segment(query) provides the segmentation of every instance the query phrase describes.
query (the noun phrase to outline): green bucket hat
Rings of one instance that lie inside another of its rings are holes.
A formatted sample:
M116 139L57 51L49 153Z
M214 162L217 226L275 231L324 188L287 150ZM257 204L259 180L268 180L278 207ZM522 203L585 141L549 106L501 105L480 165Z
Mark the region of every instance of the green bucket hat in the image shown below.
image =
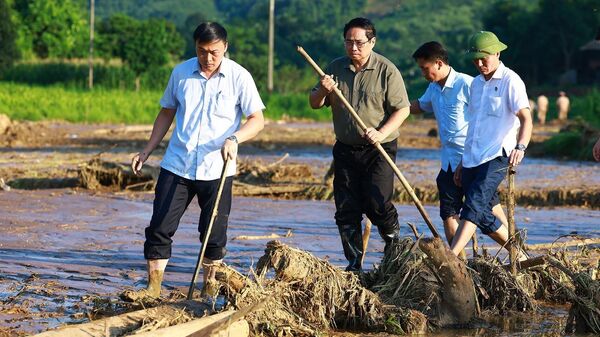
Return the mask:
M507 49L507 45L499 41L497 37L494 33L487 31L480 31L472 36L469 41L469 49L466 55L472 59L476 59L483 58L487 56Z

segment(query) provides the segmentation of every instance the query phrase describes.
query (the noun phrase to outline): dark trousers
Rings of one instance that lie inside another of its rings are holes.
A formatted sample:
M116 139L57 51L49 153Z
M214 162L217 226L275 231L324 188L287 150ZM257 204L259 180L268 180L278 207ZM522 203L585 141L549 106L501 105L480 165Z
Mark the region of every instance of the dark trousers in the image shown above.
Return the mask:
M208 181L191 180L183 178L162 168L156 185L152 219L149 226L145 230L146 240L144 244L144 255L146 259L166 259L171 257L172 238L178 228L181 218L194 196L197 196L198 202L201 209L198 226L201 241L204 242L204 237L210 220L218 189L219 179ZM213 260L218 260L224 258L226 251L225 247L227 239L226 233L231 205L232 185L233 177L227 177L225 183L219 204L218 214L212 227L205 254L206 258Z
M337 141L333 148L334 166L334 180L333 184L336 209L335 218L340 234L345 256L349 263L347 270L358 270L362 267L360 261L363 254L361 221L363 213L371 220L386 243L390 242L398 236L399 227L397 211L392 203L393 192L394 172L376 148L372 145L347 145ZM381 145L394 161L397 150L397 142L393 141Z
M465 199L464 206L461 212L460 220L467 220L478 226L484 234L490 234L496 232L502 225L493 214L492 209L495 205L493 200L499 186L506 175L509 161L508 157L503 155L472 168L463 168L462 173L462 183L465 193Z

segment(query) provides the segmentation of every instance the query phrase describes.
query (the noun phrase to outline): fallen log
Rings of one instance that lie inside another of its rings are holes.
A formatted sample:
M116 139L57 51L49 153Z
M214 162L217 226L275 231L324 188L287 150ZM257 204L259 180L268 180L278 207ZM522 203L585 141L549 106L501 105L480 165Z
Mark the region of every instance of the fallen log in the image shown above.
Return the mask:
M237 312L233 310L228 311L204 317L185 323L157 330L134 335L138 337L184 337L188 336L235 337L245 337L249 335L249 326L247 321L243 319L236 319L232 316ZM213 331L212 327L216 324L223 325L218 331Z
M279 185L281 184L265 186L260 186L249 184L234 180L233 185L234 193L235 195L250 196L273 195L290 194L303 192L307 189L306 186L296 184L288 185Z
M585 239L581 238L582 239L577 239L566 241L561 242L557 241L550 243L538 244L526 245L526 250L546 250L566 247L581 246L591 245L596 244L600 244L600 238L589 238Z
M157 320L173 318L181 315L182 311L189 312L194 316L199 317L203 315L211 309L205 304L192 301L184 301L182 302L169 304L147 309L140 310L76 325L69 325L55 330L47 331L36 335L33 337L61 337L65 336L74 337L116 337L128 334L140 328L143 324L145 320L152 319Z
M250 240L271 239L288 238L293 235L291 230L289 230L283 235L272 233L268 235L243 235L237 236L231 239L232 240Z

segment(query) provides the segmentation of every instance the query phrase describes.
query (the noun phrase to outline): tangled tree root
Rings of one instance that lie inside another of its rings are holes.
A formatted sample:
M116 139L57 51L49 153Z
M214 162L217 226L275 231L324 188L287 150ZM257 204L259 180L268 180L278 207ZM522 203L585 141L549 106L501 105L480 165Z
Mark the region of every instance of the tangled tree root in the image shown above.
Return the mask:
M467 271L465 265L452 254L440 239L429 239L413 241L409 238L404 238L398 242L389 245L381 265L365 277L365 282L369 288L378 293L384 302L398 306L415 309L426 314L432 326L458 326L468 324L477 314L473 283L470 275Z
M575 291L568 291L568 296L572 304L569 312L569 316L566 328L567 332L572 332L585 333L590 332L600 334L600 280L593 280L591 276L585 272L575 272L566 267L557 259L553 257L549 257L549 263L553 266L559 269L570 277L575 287Z
M527 277L520 273L516 278L511 275L510 272L501 265L495 259L487 257L477 257L469 262L469 267L474 271L473 276L474 281L479 292L479 302L482 309L494 312L521 311L536 310L537 306L533 297L532 292L528 291L528 287L524 286L522 279Z

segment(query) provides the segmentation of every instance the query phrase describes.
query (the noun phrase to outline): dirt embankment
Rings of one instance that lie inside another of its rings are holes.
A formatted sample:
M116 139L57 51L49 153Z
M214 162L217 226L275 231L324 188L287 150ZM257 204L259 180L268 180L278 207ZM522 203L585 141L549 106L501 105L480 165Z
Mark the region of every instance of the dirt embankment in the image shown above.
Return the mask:
M127 166L132 154L143 147L149 136L152 126L92 125L46 122L16 122L0 117L0 151L4 152L0 160L0 177L10 188L25 189L56 188L84 188L134 191L152 189L157 168L167 143L162 143L147 163L148 174L141 178L132 176ZM332 198L331 184L325 176L331 161L331 147L335 140L330 124L320 123L270 123L255 139L241 146L239 173L234 188L235 195L260 196L285 199L308 199L327 200ZM516 202L522 206L576 206L600 208L600 188L589 180L595 170L592 166L566 163L544 164L536 173L537 165L527 166L516 190ZM439 200L434 178L439 168L438 141L435 121L429 120L408 121L402 129L399 145L398 165L423 203L435 203ZM540 141L559 131L557 126L537 127L533 140ZM401 203L412 203L409 194L397 183L395 201ZM100 160L105 164L92 163L93 158ZM281 154L292 153L289 157Z

